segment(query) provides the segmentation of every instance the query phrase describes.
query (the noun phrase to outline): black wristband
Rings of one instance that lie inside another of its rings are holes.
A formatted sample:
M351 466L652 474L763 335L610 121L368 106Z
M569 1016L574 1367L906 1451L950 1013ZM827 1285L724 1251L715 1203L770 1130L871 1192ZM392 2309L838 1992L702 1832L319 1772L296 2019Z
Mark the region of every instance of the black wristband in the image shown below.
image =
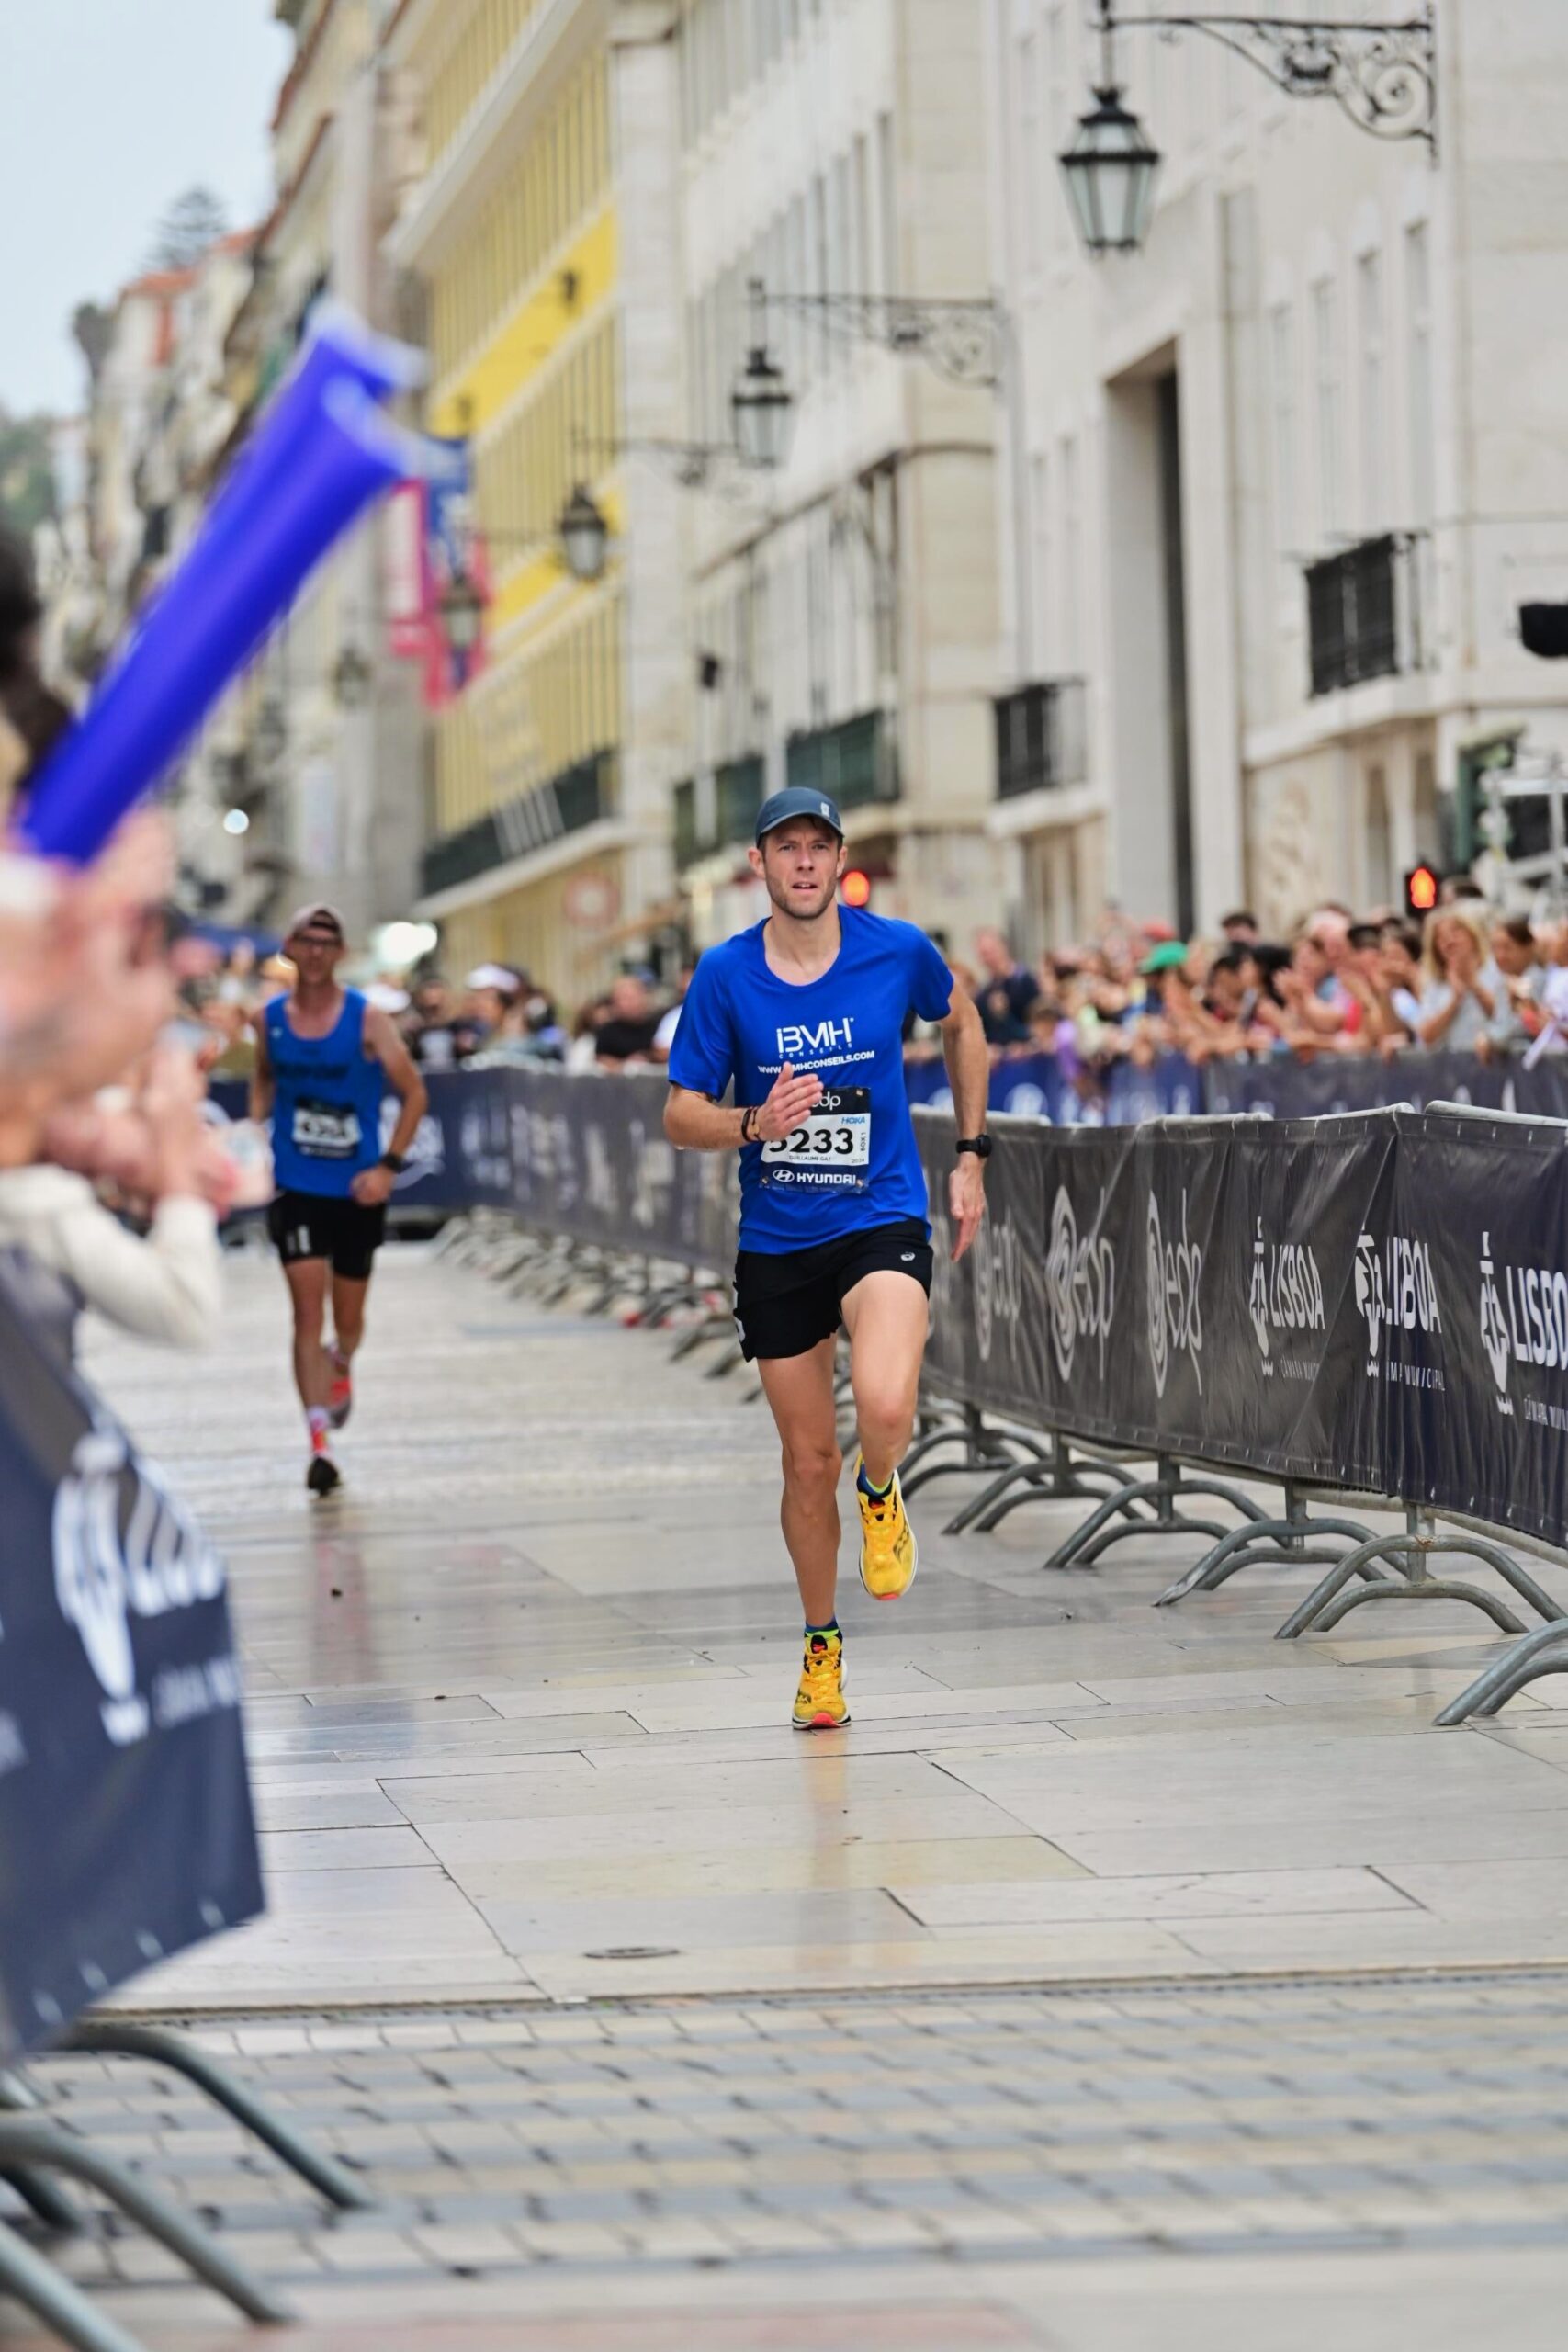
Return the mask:
M407 1163L405 1157L389 1150L382 1153L379 1163L395 1174L400 1174L406 1169Z
M748 1145L755 1140L754 1125L757 1114L757 1106L750 1105L743 1108L740 1135L741 1145Z

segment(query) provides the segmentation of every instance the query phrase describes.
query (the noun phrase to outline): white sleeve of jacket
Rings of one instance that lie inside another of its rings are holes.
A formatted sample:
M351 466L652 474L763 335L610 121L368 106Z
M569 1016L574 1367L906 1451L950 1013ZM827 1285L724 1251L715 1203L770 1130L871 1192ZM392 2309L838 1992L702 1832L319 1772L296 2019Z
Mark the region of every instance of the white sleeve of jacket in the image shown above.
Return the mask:
M160 1203L146 1239L130 1234L97 1202L88 1199L62 1212L57 1223L59 1270L73 1278L88 1306L106 1318L141 1337L189 1348L205 1347L216 1337L222 1304L220 1247L214 1209L195 1196L177 1196Z

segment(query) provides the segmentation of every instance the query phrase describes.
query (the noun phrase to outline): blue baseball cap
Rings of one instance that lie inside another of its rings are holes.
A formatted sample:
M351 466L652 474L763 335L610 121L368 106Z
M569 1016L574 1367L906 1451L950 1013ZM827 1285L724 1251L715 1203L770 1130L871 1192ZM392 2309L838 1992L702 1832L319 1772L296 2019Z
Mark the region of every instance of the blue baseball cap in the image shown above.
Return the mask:
M755 838L759 846L766 834L789 820L799 818L816 819L829 826L842 841L844 829L838 808L830 798L807 786L792 786L774 793L763 804L757 818Z

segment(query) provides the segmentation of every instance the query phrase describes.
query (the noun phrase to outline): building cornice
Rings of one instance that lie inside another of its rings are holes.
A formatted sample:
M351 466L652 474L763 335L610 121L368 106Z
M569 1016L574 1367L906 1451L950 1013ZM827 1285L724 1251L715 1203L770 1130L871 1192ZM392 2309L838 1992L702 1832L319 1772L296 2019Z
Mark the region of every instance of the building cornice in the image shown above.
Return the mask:
M476 13L477 0L401 0L397 13L385 28L381 38L382 54L393 68L412 65L417 57L421 68L427 71L443 63Z
M437 164L418 186L385 243L389 258L400 266L420 269L437 260L516 156L505 137L536 83L547 72L572 38L580 36L586 20L602 18L604 0L541 0Z
M1047 786L993 802L986 814L986 829L992 838L1006 839L1049 829L1070 826L1109 812L1110 796L1103 784L1089 782L1070 786Z
M326 0L302 46L299 47L279 91L271 125L275 137L280 130L294 102L310 74L328 24L335 13L340 0Z

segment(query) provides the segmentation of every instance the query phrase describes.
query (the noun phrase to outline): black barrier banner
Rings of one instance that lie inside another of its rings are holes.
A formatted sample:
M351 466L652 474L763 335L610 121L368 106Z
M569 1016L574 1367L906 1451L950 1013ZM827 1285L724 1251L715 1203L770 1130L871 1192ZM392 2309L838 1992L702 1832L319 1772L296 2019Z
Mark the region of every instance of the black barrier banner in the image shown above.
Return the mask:
M1234 1343L1217 1374L1211 1404L1230 1442L1224 1458L1264 1464L1274 1471L1325 1483L1377 1487L1383 1475L1381 1394L1371 1371L1364 1300L1367 1282L1386 1232L1393 1175L1396 1123L1392 1112L1367 1118L1285 1123L1239 1122L1227 1131L1230 1168L1224 1266Z
M255 1915L263 1903L222 1560L92 1393L62 1368L34 1337L5 1260L0 1258L0 2055L44 2044L91 2002L156 1961Z
M1326 1117L1382 1108L1420 1109L1429 1105L1454 1102L1535 1117L1568 1119L1568 1056L1547 1056L1531 1070L1518 1057L1483 1063L1473 1054L1402 1053L1386 1064L1375 1057L1349 1057L1327 1055L1304 1064L1287 1055L1258 1061L1227 1061L1210 1064L1204 1073L1204 1110L1210 1116L1260 1113L1282 1120Z
M1122 1431L1122 1416L1132 1408L1124 1359L1142 1341L1131 1320L1137 1230L1133 1212L1132 1130L1078 1131L1051 1136L1043 1169L1048 1335L1042 1399L1049 1425L1113 1442Z
M1561 1543L1568 1530L1568 1162L1563 1128L1434 1113L1401 1123L1391 1227L1377 1297L1391 1476L1402 1494Z
M953 1262L947 1186L954 1165L954 1122L950 1114L920 1113L917 1124L928 1189L933 1252L931 1353L943 1385L960 1398L1021 1418L1037 1419L1044 1388L1047 1332L1043 1169L1051 1130L1032 1122L997 1117L992 1123L998 1148L988 1164L987 1213L974 1244L958 1265Z
M664 1136L662 1121L668 1085L660 1077L581 1078L547 1070L509 1069L481 1074L499 1083L510 1106L512 1163L507 1204L525 1219L569 1238L723 1270L735 1252L739 1165L735 1155L678 1153Z

